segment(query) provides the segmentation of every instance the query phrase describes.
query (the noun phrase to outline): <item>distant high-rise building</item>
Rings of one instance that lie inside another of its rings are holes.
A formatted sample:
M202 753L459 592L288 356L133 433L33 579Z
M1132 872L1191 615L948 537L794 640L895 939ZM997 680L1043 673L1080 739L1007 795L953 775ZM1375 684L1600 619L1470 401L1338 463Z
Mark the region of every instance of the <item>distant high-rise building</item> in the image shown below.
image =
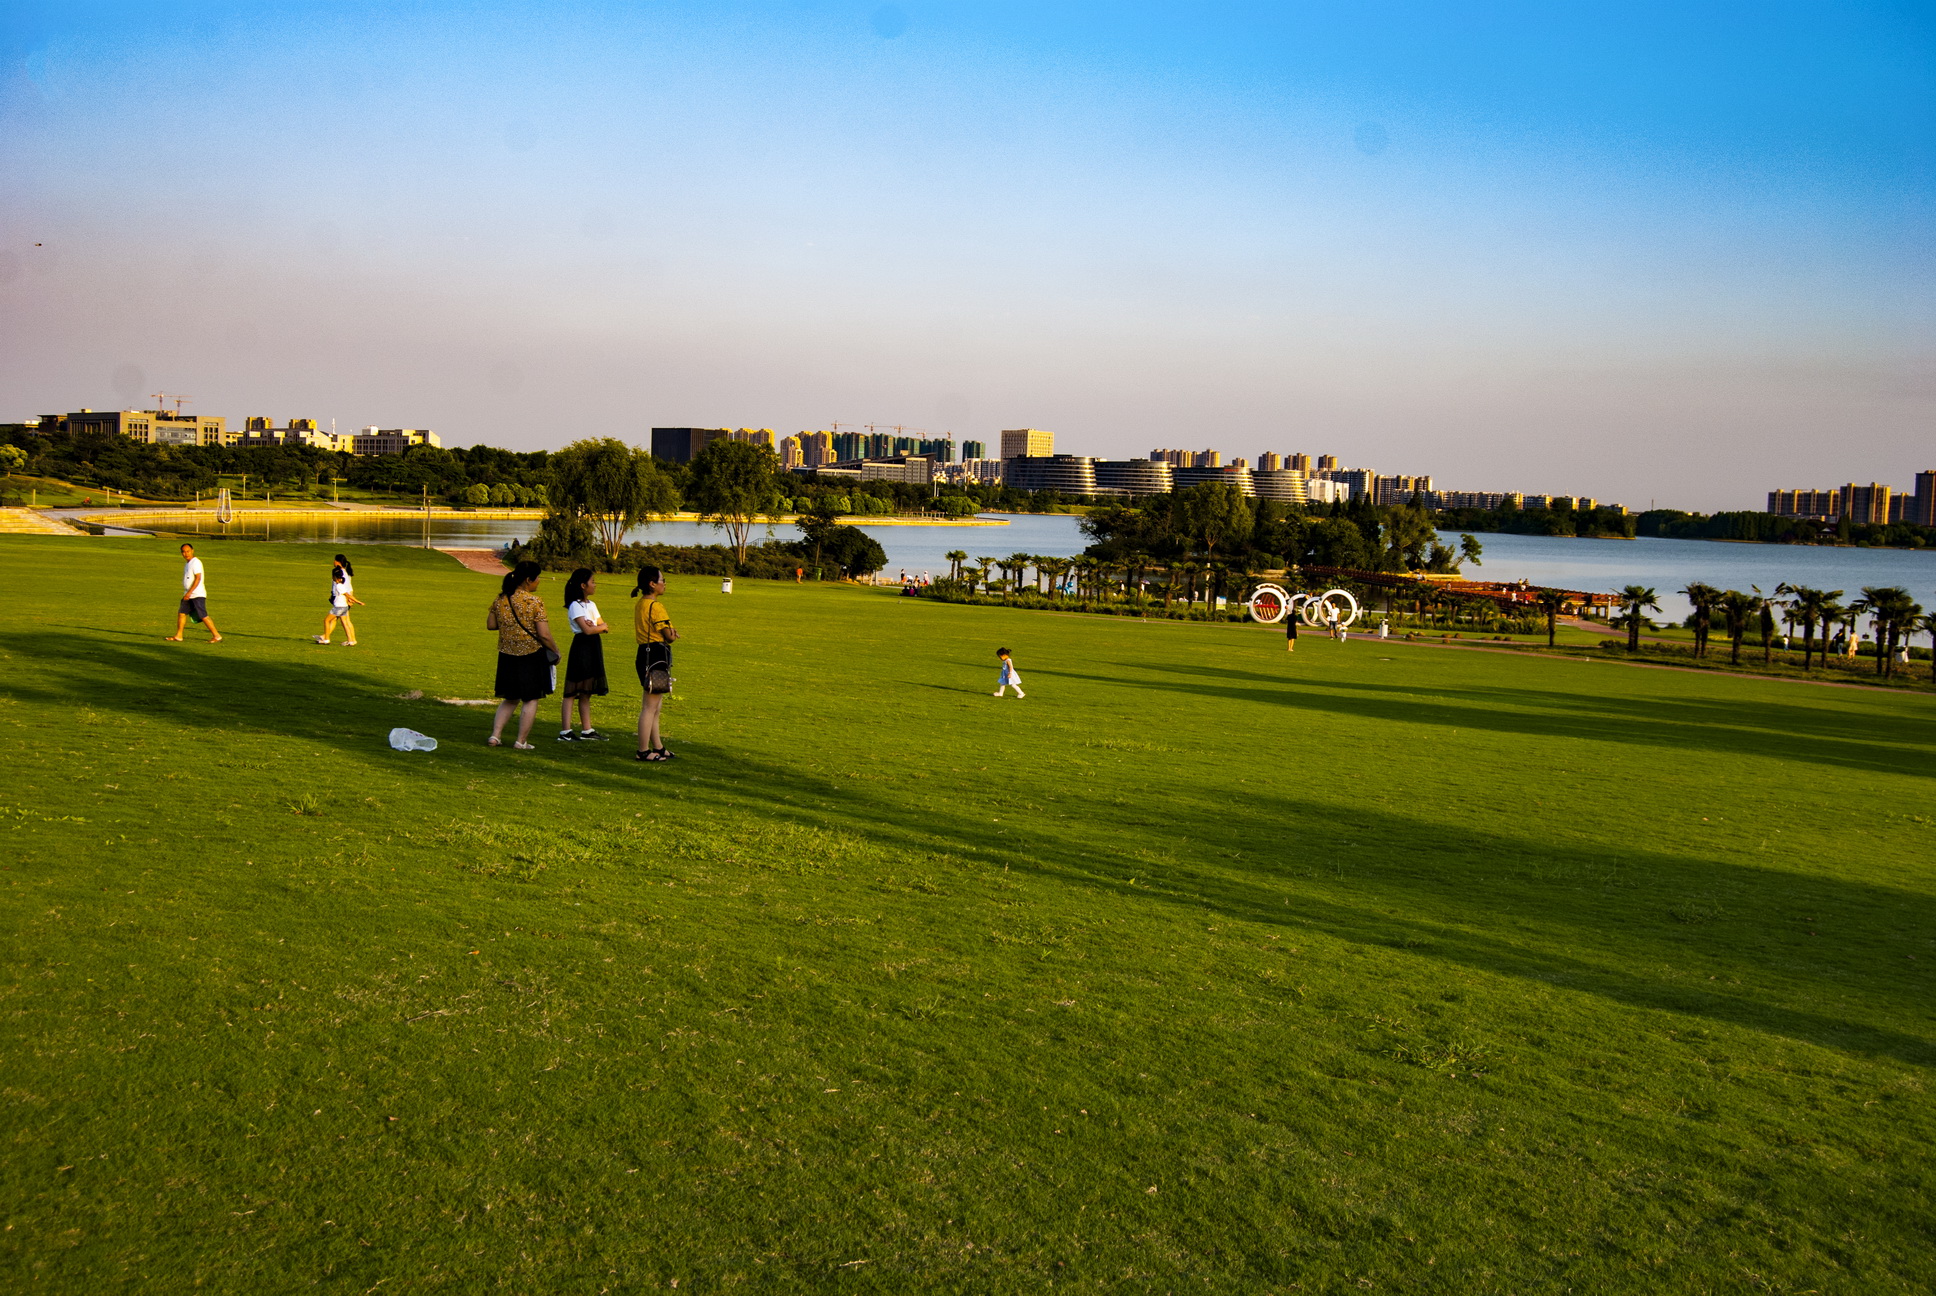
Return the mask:
M1377 474L1369 469L1338 469L1334 467L1323 470L1330 479L1340 484L1348 493L1350 499L1355 500L1368 497L1372 494ZM1327 456L1320 459L1320 464L1331 457Z
M1936 528L1936 470L1918 472L1915 476L1915 488L1908 520L1917 525Z
M804 466L804 457L801 437L796 434L780 439L779 447L780 467L790 470Z
M1885 524L1889 521L1890 488L1873 482L1867 487L1849 483L1840 488L1840 514L1852 523Z
M1371 490L1372 503L1383 506L1404 506L1411 502L1415 494L1422 494L1429 506L1434 493L1432 479L1429 475L1419 476L1394 475L1374 477Z
M1259 453L1256 471L1261 472L1274 472L1279 470L1284 466L1280 455L1274 452L1266 452Z
M1337 458L1333 455L1320 455L1317 460L1316 466L1317 470L1336 471L1339 467Z
M1016 458L1048 457L1054 455L1054 435L1051 431L1029 428L1001 431L1001 457L1005 460Z
M913 452L941 463L953 462L955 455L955 446L952 438L917 439Z
M974 460L983 460L987 458L987 448L985 442L978 440L964 440L961 444L961 456L963 461Z
M724 428L665 428L653 427L651 431L651 452L654 457L671 462L688 463L712 440L726 433Z
M844 463L858 460L866 456L866 438L864 434L849 432L847 433L834 433L831 438L835 461Z
M815 469L834 462L833 435L825 431L804 431L798 434L801 446L801 466L808 469Z
M1313 467L1310 454L1294 453L1289 456L1285 467L1309 473Z
M1829 521L1840 516L1841 498L1839 490L1774 490L1768 493L1767 511L1775 515Z

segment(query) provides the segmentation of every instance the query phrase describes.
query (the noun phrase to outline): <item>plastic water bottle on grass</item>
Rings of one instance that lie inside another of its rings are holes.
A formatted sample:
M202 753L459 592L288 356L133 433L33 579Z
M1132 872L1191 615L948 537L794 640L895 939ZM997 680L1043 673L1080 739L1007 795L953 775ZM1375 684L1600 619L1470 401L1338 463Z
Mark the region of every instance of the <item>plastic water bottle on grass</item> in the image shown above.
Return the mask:
M435 751L438 745L437 740L421 733L407 728L398 727L390 731L388 741L393 749L404 752L419 751Z

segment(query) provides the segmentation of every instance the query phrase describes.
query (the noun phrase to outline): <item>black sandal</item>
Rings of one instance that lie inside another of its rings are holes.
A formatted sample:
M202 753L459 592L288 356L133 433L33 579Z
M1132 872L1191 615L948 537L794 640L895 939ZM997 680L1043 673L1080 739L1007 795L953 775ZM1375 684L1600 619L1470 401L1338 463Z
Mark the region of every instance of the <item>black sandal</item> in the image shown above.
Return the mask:
M664 761L675 759L675 754L663 746L655 750L658 752L657 759Z
M654 762L664 759L657 753L657 749L640 750L635 753L635 760L645 762Z

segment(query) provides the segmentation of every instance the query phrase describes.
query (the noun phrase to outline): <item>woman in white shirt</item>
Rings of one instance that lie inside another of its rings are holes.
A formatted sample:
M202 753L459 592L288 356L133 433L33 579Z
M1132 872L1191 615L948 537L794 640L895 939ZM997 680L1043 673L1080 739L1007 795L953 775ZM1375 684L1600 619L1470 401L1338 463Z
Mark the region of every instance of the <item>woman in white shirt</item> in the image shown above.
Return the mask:
M322 634L313 638L317 644L329 644L336 624L340 621L346 633L345 646L357 646L356 631L348 615L348 608L352 605L363 606L362 601L353 596L353 567L345 555L339 554L334 557L329 600Z
M603 741L607 736L594 729L591 718L591 699L608 694L601 637L610 631L593 599L596 588L596 576L590 569L580 568L573 571L566 585L567 616L573 635L565 665L565 681L562 689L561 726L558 741ZM575 700L578 708L580 728L576 734L572 729L572 711Z

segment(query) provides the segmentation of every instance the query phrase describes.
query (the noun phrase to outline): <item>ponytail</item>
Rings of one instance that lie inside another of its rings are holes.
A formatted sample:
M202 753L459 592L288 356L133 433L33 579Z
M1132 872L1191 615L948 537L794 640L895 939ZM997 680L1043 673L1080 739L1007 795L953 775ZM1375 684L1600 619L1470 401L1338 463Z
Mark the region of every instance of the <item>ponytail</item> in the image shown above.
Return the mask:
M660 582L663 578L661 571L657 566L647 565L640 568L637 584L631 592L631 597L649 596L651 585Z
M518 563L514 569L503 578L502 587L502 595L507 598L521 585L542 574L542 568L535 562L528 560Z
M353 577L354 573L353 568L350 561L346 555L340 553L334 556L334 563L341 568L346 576Z

